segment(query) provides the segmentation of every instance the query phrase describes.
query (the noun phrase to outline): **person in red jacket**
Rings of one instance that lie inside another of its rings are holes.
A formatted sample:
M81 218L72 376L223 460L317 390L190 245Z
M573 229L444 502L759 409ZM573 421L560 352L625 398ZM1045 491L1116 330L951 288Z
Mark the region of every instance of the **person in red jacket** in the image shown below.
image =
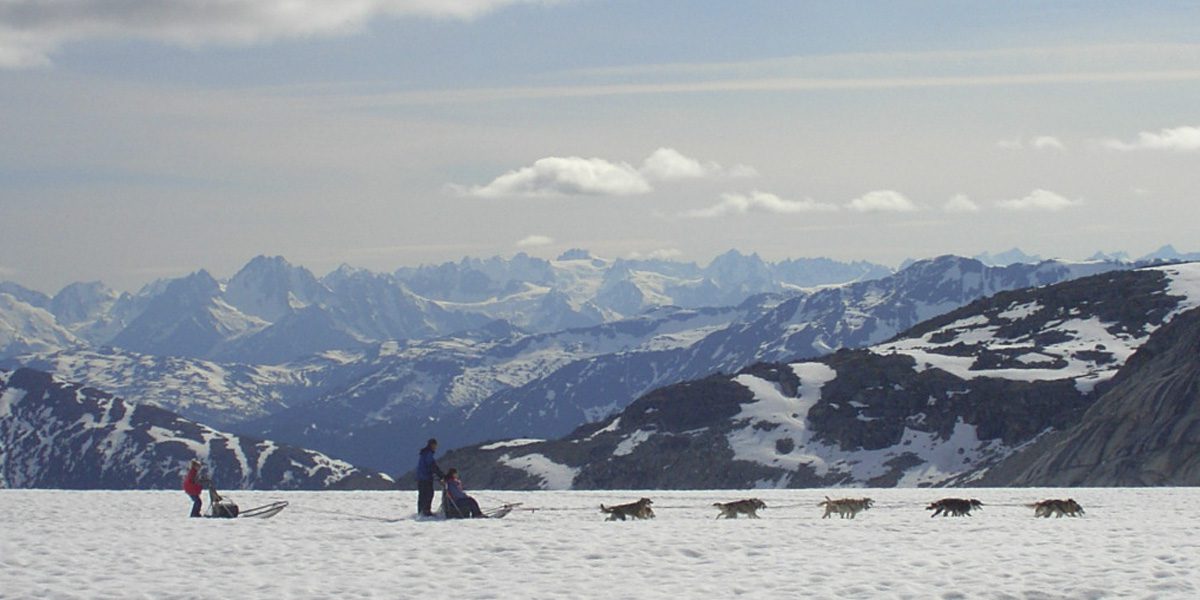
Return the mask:
M200 472L201 466L201 462L196 459L192 459L189 465L189 468L183 480L183 489L186 494L190 496L193 502L191 517L201 517L201 511L202 503L200 495L203 488L203 483L202 476Z

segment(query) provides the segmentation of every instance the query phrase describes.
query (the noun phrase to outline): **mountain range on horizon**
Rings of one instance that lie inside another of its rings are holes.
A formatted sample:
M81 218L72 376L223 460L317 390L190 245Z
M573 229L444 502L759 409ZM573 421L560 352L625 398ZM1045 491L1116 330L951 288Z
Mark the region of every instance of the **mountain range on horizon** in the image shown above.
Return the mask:
M277 363L326 350L355 348L373 342L432 338L474 330L495 330L497 321L530 334L613 322L659 306L699 307L736 305L753 294L776 293L877 278L891 273L887 268L863 262L841 263L827 259L799 259L769 263L756 256L729 251L706 266L660 260L605 260L576 249L550 261L519 254L511 258L472 259L381 274L344 266L320 278L281 257L256 256L228 280L220 281L203 269L182 278L155 281L134 294L117 292L99 282L74 283L51 297L6 281L0 284L0 357L79 345L118 347L144 353L263 364Z
M790 258L773 261L762 259L754 251L747 254L734 247L716 256L705 267L696 261L676 260L669 258L598 258L586 249L576 248L559 253L554 259L534 257L525 252L518 252L508 257L496 255L489 258L465 256L459 260L398 267L388 273L405 282L419 279L438 288L437 273L478 270L490 276L499 272L510 274L522 272L518 264L537 265L527 270L525 274L544 271L545 265L569 260L590 259L617 266L647 267L678 275L704 276L714 269L714 264L731 257L747 257L759 260L770 268L776 267L803 281L793 284L803 287L822 285L819 280L831 276L803 272L813 269L813 265L823 264L834 270L845 268L865 268L872 272L895 272L920 259L911 257L902 261L897 268L864 260L842 260L828 257ZM1085 258L1075 259L1063 256L1044 257L1038 254L1030 254L1015 246L1003 251L986 251L968 256L991 266L1005 266L1017 263L1035 264L1048 259L1065 261L1080 260L1101 260L1127 262L1138 264L1200 260L1200 252L1179 251L1174 244L1164 244L1157 249L1137 257L1124 250L1097 251ZM0 294L6 293L21 301L40 308L49 308L56 297L61 296L58 310L67 309L72 297L77 301L88 294L97 292L107 295L153 295L174 278L157 279L143 285L136 291L120 291L111 289L100 279L69 283L53 293L26 286L14 280L0 280ZM229 280L260 260L280 261L308 273L300 277L322 281L338 273L374 272L343 263L321 277L302 265L293 265L284 256L262 254L250 259ZM209 269L198 267L192 274L202 271L209 273ZM414 284L414 290L423 284Z
M703 267L685 261L600 259L583 250L571 250L550 261L520 253L510 258L470 259L379 273L343 265L321 278L279 256L254 258L228 280L219 280L203 269L184 277L154 281L135 293L119 293L98 281L72 283L51 297L9 281L0 281L0 357L74 346L114 346L144 353L258 364L277 364L326 350L349 349L378 341L428 339L470 331L495 331L499 321L519 332L541 333L613 322L662 306L694 308L736 305L755 294L786 294L826 286L877 279L896 272L887 267L862 261L840 262L825 258L791 259L772 263L731 249ZM1182 253L1168 245L1134 262L1124 253L1098 253L1088 260L1137 264L1200 258L1200 253ZM985 265L1037 264L1042 259L1016 249L974 257Z
M1200 483L1200 466L1195 453L1200 412L1196 331L1200 320L1200 262L1165 267L1110 272L1042 287L1000 292L922 323L884 343L795 362L763 362L730 374L717 374L657 389L606 419L589 423L558 439L494 440L450 452L442 462L472 473L475 485L492 489L692 489L774 487L1011 486L1098 486L1193 485Z
M1197 357L1194 334L1200 302L1200 270L1195 263L1136 269L1112 269L1044 284L1048 266L987 267L972 259L947 257L918 264L887 282L862 282L840 293L845 311L838 322L863 324L863 306L852 298L876 298L875 321L899 306L879 295L891 285L901 305L935 291L937 299L967 283L976 299L946 310L878 343L884 330L805 360L759 363L654 387L628 404L588 418L561 439L496 438L449 452L442 463L470 471L474 486L503 489L824 487L849 486L1044 485L1052 480L1071 485L1195 484L1194 435ZM173 487L176 465L192 455L209 457L230 487L392 487L392 480L269 436L228 434L164 410L82 387L104 356L95 353L76 356L81 381L23 367L0 373L0 465L7 487ZM353 397L380 398L379 385L397 380L396 366L429 375L428 363L380 353L374 364L358 362L341 386L350 385L332 411L357 411ZM759 331L775 341L790 326L778 320L780 309L814 325L814 313L782 303L741 308L782 326L719 328L721 346L744 344L729 331ZM643 329L597 328L593 345L614 335L675 336L680 319L727 319L721 312L692 311L689 316L668 312L640 324ZM133 357L133 371L108 375L136 379L159 367L184 379L220 379L221 372L196 373L197 360L156 365L150 356ZM513 408L556 412L553 395L531 395ZM291 373L291 385L303 387L331 376L310 363L307 371ZM549 348L536 337L498 354L534 356ZM411 457L394 440L384 451L392 462ZM580 386L597 387L587 370L567 370ZM371 426L340 431L342 438L370 437ZM710 353L695 342L673 338L677 348ZM649 364L660 368L670 363L651 350ZM831 303L817 292L806 298L820 307ZM453 425L474 428L469 413ZM337 422L318 420L311 427L337 426ZM330 363L351 357L329 354Z
M479 328L427 339L392 340L314 351L312 330L298 329L294 341L280 338L299 355L283 362L214 360L112 346L78 346L29 352L0 361L2 368L30 367L93 386L135 402L153 404L226 430L311 448L379 471L394 468L393 448L439 436L447 448L497 437L562 435L582 423L605 418L650 390L721 371L732 372L757 362L820 356L844 348L857 348L883 341L921 321L999 291L1049 284L1130 266L1124 263L1043 263L990 267L974 259L948 256L919 262L887 277L803 290L754 294L733 306L693 308L663 306L607 323L532 334L499 320ZM208 348L227 324L280 317L279 322L325 313L309 306L287 314L278 304L223 299L248 283L214 283L211 278L193 277L171 282L145 313L164 326L129 329L157 334L161 346L176 346L193 334ZM379 322L379 304L364 300L363 322ZM231 301L248 307L253 316L234 308Z

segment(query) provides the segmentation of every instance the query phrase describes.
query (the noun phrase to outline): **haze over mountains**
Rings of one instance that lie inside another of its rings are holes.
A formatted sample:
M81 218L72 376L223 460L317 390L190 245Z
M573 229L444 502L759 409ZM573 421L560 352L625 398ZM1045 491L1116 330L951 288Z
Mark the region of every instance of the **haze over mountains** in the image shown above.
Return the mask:
M705 267L669 261L611 261L573 250L550 262L520 254L510 259L475 259L380 274L344 267L320 279L279 257L254 259L228 281L218 281L205 271L148 286L136 294L117 294L99 283L72 284L51 298L6 282L0 285L0 369L30 367L116 395L134 404L152 404L217 428L312 449L370 468L395 473L407 470L411 450L433 435L447 448L511 437L556 438L588 423L599 423L655 389L741 370L757 363L819 358L839 350L872 347L920 323L999 292L1042 286L1135 266L1121 261L1013 263L1000 267L957 256L912 262L898 273L877 265L807 258L773 263L731 251ZM999 263L1026 256L1015 250L988 258ZM908 479L909 483L949 483L958 478ZM1160 253L1182 256L1168 247Z

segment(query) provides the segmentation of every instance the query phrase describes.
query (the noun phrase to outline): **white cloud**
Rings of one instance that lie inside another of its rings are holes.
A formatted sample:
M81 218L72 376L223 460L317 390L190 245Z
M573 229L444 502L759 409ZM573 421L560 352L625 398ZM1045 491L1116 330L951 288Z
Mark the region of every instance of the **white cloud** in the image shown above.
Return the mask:
M751 166L739 165L727 169L714 162L702 163L698 160L684 155L672 148L663 148L658 149L645 159L640 171L648 178L663 181L721 176L734 177L752 177L758 174Z
M536 235L530 235L516 242L516 246L520 248L527 248L547 246L553 244L555 240L552 238L547 236L534 234Z
M949 199L943 207L943 211L957 213L970 213L979 212L981 209L979 205L964 194L958 194Z
M1066 145L1057 138L1053 136L1044 135L1034 137L1030 142L1032 147L1039 150L1066 150Z
M849 209L859 212L913 212L919 210L918 206L909 199L899 192L891 190L876 190L868 193L858 198L851 200L847 205Z
M665 182L700 178L753 176L757 174L751 167L740 165L727 169L714 162L703 163L671 148L658 149L644 160L641 169L636 169L626 162L615 162L599 158L561 157L549 157L538 160L531 166L515 170L500 176L487 185L468 188L456 185L447 186L453 192L481 197L501 197L510 196L543 197L579 195L608 196L624 196L648 193L653 190L652 181Z
M1029 194L1021 198L1000 201L996 203L998 207L1011 210L1028 211L1059 211L1083 205L1083 201L1078 199L1073 200L1053 192L1041 189L1035 189Z
M796 200L788 200L767 192L754 191L748 194L728 193L721 195L722 200L717 204L706 208L685 212L683 216L695 218L714 218L729 215L739 215L754 212L759 212L777 214L792 214L831 211L838 210L835 205L816 202L810 199Z
M1004 139L997 142L996 146L1002 149L1009 150L1021 150L1028 147L1037 150L1047 150L1064 151L1068 148L1061 140L1054 136L1047 135L1033 136L1027 141L1021 138Z
M485 186L476 186L466 190L467 194L479 197L490 198L518 196L531 197L547 197L581 195L604 196L624 196L648 193L652 190L650 184L640 172L627 163L615 163L599 158L563 157L547 157L536 161L532 166L522 168L503 174Z
M360 30L371 20L382 17L416 17L470 19L506 6L523 3L551 3L555 0L225 0L216 2L209 0L7 0L0 3L0 67L24 67L48 64L50 54L63 45L91 39L141 38L189 46L208 44L246 44L286 38L344 34Z
M1200 127L1183 126L1174 128L1163 129L1158 132L1140 132L1136 140L1128 142L1112 139L1103 142L1104 146L1111 149L1124 151L1143 150L1158 150L1193 151L1200 150Z

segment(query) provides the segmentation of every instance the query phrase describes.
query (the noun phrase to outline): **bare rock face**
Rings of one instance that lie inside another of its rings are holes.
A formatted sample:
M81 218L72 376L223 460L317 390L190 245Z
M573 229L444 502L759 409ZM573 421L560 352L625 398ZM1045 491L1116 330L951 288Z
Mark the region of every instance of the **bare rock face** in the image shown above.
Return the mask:
M1114 385L1084 415L1080 423L1045 443L1011 459L1027 465L1007 483L1014 485L1047 486L1136 486L1159 485L1190 486L1200 485L1200 309L1194 309L1177 317L1158 331L1130 358L1114 380Z

